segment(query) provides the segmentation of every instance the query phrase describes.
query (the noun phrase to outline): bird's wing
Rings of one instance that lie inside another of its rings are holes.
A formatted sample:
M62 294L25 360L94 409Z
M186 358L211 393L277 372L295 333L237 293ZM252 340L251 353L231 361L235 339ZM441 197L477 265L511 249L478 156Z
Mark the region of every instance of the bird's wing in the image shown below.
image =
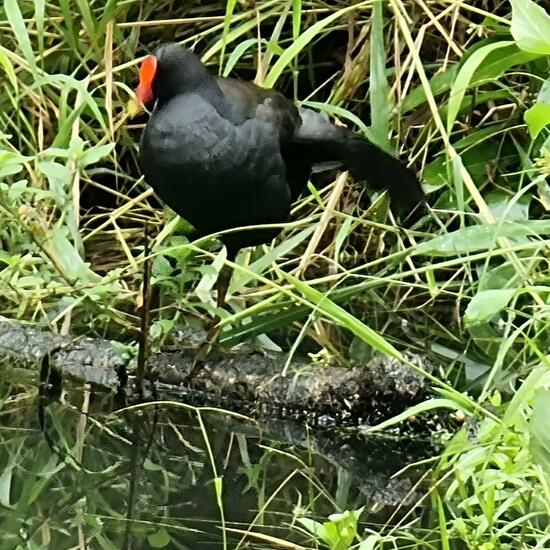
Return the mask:
M154 113L144 133L140 150L140 162L146 178L162 199L203 233L208 233L242 226L278 223L287 220L291 195L286 178L286 168L282 158L276 129L266 121L256 117L248 118L238 124L222 115L217 108L199 94L183 94L164 105L162 109ZM263 234L248 233L228 235L222 240L234 249L270 240Z
M281 153L285 162L286 172L286 177L290 190L292 202L303 192L311 172L312 163L305 157L294 155L292 141L296 132L302 124L302 120L299 110L294 103L279 92L271 89L263 88L253 83L234 79L223 79L219 78L218 83L226 97L238 113L246 120L257 119L270 125L278 141Z
M260 87L251 82L242 81L234 79L225 79L219 78L218 83L226 97L240 114L246 119L256 118L273 126L274 130L278 132L280 141L284 142L290 139L301 122L298 109L293 102L275 90Z
M287 164L300 166L307 162L311 165L335 161L339 162L345 169L349 169L356 180L365 182L371 187L378 190L387 190L398 213L402 215L407 215L424 202L424 194L420 184L414 173L401 162L366 139L343 127L333 125L326 115L309 109L299 108L301 123L296 129L289 143L283 150L283 155ZM307 178L301 185L306 186Z
M227 98L245 119L256 119L267 122L277 132L282 154L286 165L287 179L291 190L292 200L296 199L305 189L313 165L335 162L350 170L355 179L366 182L370 187L379 190L388 190L395 209L403 218L424 202L424 195L420 184L414 173L400 161L367 140L348 129L333 125L326 114L303 108L297 108L294 103L276 91L259 87L253 83L229 79L219 79L218 83Z

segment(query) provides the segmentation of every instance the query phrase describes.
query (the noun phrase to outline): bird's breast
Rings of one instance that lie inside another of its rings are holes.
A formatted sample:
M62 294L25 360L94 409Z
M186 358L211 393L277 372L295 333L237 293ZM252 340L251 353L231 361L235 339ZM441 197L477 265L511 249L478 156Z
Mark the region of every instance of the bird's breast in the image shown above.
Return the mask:
M266 121L251 118L238 124L226 119L213 107L201 100L182 102L166 106L154 113L143 134L140 150L140 164L147 181L166 204L198 228L211 231L256 224L284 222L288 214L289 198L285 166L281 156L278 135Z
M143 134L140 154L144 171L151 177L164 172L177 173L181 179L188 176L201 178L215 183L232 175L242 180L260 179L272 171L279 168L280 151L278 137L269 124L261 120L249 119L240 124L235 124L221 116L215 108L199 97L191 96L165 105L157 112L153 114Z

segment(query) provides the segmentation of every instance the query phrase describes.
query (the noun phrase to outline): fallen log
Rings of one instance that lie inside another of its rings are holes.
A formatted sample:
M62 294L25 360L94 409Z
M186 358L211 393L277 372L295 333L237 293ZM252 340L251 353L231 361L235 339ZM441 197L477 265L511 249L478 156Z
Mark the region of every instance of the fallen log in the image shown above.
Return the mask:
M424 399L430 389L428 381L408 366L382 355L377 356L366 365L354 368L313 364L305 360L293 362L283 375L283 370L286 357L282 354L266 354L256 350L223 351L215 350L209 357L203 370L192 379L188 379L194 360L194 343L198 336L186 330L179 335L178 348L151 354L147 366L150 381L154 383L155 397L175 399L197 405L215 405L246 414L275 412L284 417L315 418L317 423L333 423L348 419L356 423L374 423L389 417ZM48 357L48 367L63 377L116 391L124 385L128 396L132 397L132 374L135 369L135 358L129 358L120 344L106 340L83 337L61 336L0 318L0 364L3 368L33 370L37 374L44 357ZM427 362L417 355L407 354L407 358L429 369Z

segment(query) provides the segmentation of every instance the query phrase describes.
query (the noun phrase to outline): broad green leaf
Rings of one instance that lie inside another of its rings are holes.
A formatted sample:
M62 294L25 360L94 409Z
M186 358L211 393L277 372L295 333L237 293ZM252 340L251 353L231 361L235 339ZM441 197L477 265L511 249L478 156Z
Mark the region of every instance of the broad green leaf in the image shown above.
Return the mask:
M11 494L13 474L14 467L16 467L16 462L15 458L10 459L8 464L4 464L2 471L0 474L0 505L6 508L11 508Z
M550 79L547 79L544 83L537 97L537 102L524 113L524 118L528 126L529 132L532 139L535 139L538 135L550 122Z
M464 321L466 325L471 325L483 323L488 321L508 305L517 290L513 288L504 288L502 289L495 289L483 290L477 293L472 299L468 305L464 315Z
M227 78L237 63L247 50L252 46L256 45L259 41L255 38L250 38L239 43L235 48L229 57L226 64L222 74L223 78Z
M152 270L151 270L156 282L162 280L171 279L173 275L173 269L171 264L166 257L162 255L157 255L153 261Z
M540 102L546 103L550 103L550 78L547 78L542 85L540 90L537 96L537 101Z
M508 69L515 66L524 64L540 57L540 55L524 51L519 48L516 43L509 43L509 45L488 54L485 60L473 76L472 85L477 85L500 78Z
M56 136L52 144L52 149L57 149L68 146L70 142L73 127L75 122L81 115L85 107L85 103L81 103L77 108L72 110L70 114L60 125Z
M15 174L22 170L23 166L22 162L28 158L14 152L5 150L0 150L0 178Z
M37 36L38 40L38 51L43 53L44 49L44 24L45 4L45 0L34 0L34 21L36 25Z
M458 68L458 65L452 65L442 72L434 75L429 82L432 95L436 97L446 92L450 89L452 84L455 79ZM401 106L401 113L406 113L415 109L426 102L427 100L425 89L423 85L420 85L415 88L405 97Z
M14 67L10 59L4 52L0 50L0 65L3 69L10 83L13 87L16 93L18 92L18 82Z
M44 279L42 277L29 275L30 276L23 276L18 278L16 286L19 288L29 288L41 285L44 283Z
M472 79L475 73L489 54L498 49L504 48L513 44L511 41L501 41L488 44L476 50L464 63L458 72L451 88L448 106L447 121L447 129L449 133L453 126L463 101L466 92L472 82Z
M546 55L550 55L550 17L543 7L538 5L533 0L511 0L512 8L512 18L511 33L519 47L526 51L538 54Z
M31 193L35 190L31 187L29 187L27 180L21 180L10 184L12 185L7 186L7 196L9 200L12 205L14 204L23 197L25 193L29 192Z
M111 143L103 145L97 145L84 150L83 154L79 160L79 164L84 167L96 163L103 158L109 155L115 147L115 143Z
M170 544L171 538L168 532L163 527L156 532L152 534L147 537L147 541L152 548L164 548Z
M62 271L64 276L73 281L81 280L82 281L89 280L89 276L90 272L89 267L84 261L77 250L65 235L64 231L60 227L55 227L51 230L48 241L44 244L49 253L54 259Z
M293 39L295 39L299 36L302 19L302 0L292 0L292 29Z
M66 201L69 187L72 181L72 173L65 165L52 161L43 161L38 163L38 168L41 173L45 175L48 181L50 190L55 198L56 202L61 207Z
M531 436L530 445L531 453L535 461L543 467L550 474L550 432L549 428L550 408L550 390L546 389L540 389L536 394L531 418L530 427Z
M386 54L383 28L384 24L383 13L384 6L380 0L377 0L373 5L373 11L371 19L370 48L370 84L369 88L370 100L371 122L371 130L376 140L377 144L387 151L392 152L389 141L389 117L388 96L389 90L386 73Z
M18 0L5 0L4 5L4 9L12 30L16 38L20 48L26 60L30 67L32 72L36 74L36 64L32 46L19 5Z
M540 364L532 370L516 392L514 394L506 409L506 411L502 419L502 426L515 425L523 421L523 416L522 411L532 399L538 389L550 384L550 371L545 364Z
M424 255L440 257L447 257L490 249L494 247L497 239L501 237L514 238L524 238L528 236L540 236L550 234L550 221L544 220L531 220L520 223L508 221L499 223L466 227L434 238L419 244L412 252L413 255Z
M524 195L520 197L516 197L512 198L507 192L501 191L492 191L485 194L484 198L494 218L498 220L503 219L514 222L521 222L528 221L529 218L530 206L533 200L531 195ZM492 287L496 289L501 287Z
M195 287L195 293L203 303L209 303L211 300L211 291L215 284L218 278L218 275L223 266L224 261L226 257L226 253L225 249L222 249L211 264L203 266L198 270L203 274L199 282Z
M58 457L52 453L47 460L44 451L39 453L37 448L34 453L37 459L37 464L41 464L48 460L40 470L33 473L29 472L30 475L26 476L24 485L19 494L18 499L14 504L19 513L37 500L39 496L43 494L46 489L51 483L52 476L65 466L63 462L59 463Z

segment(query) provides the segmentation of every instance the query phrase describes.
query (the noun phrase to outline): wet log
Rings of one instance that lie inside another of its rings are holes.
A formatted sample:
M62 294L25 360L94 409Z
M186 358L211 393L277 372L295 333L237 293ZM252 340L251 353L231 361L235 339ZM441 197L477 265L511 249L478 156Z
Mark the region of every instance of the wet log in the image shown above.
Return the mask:
M370 424L389 417L424 399L429 391L429 382L409 366L382 355L376 356L365 365L353 368L313 364L305 360L298 360L290 364L283 375L286 356L282 354L267 354L257 350L214 350L200 374L188 379L195 356L194 347L201 336L186 330L177 335L179 343L176 348L151 354L148 363L150 397L177 400L196 405L214 405L245 414L276 413L284 417L315 418L317 423L338 423L349 418L355 423ZM106 340L83 337L61 336L0 318L0 363L4 380L18 370L33 373L38 384L39 367L44 367L45 357L49 368L65 380L90 383L97 387L119 392L123 386L129 398L133 396L133 377L136 361L126 353L122 344ZM429 370L428 362L418 355L407 354L407 358Z

